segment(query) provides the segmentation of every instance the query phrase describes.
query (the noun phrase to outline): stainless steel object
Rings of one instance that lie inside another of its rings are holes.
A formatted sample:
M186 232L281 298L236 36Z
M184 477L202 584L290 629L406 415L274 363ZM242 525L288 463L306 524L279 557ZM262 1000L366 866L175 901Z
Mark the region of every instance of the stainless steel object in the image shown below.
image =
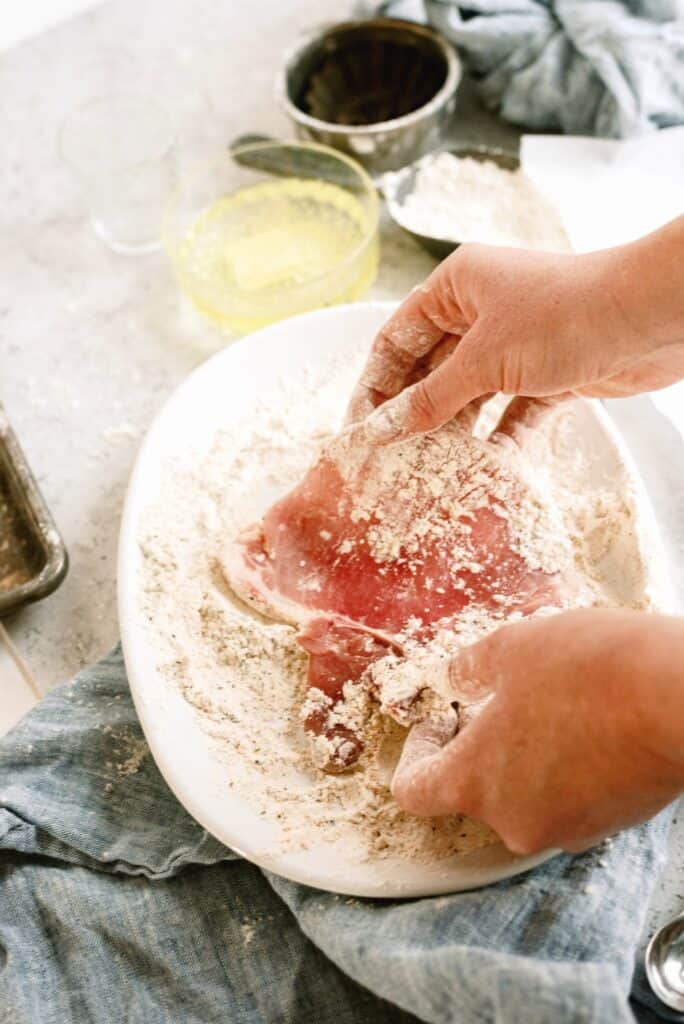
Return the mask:
M680 1012L684 1012L684 912L663 926L653 935L646 950L645 963L647 977L653 991L665 1005Z
M312 139L348 153L373 174L403 167L439 144L455 106L456 91L462 75L461 62L449 43L430 28L389 17L342 23L307 37L288 53L276 81L276 97L294 123L298 137Z
M270 136L254 133L246 133L235 138L229 144L228 149L238 164L280 177L308 178L326 181L354 191L358 189L359 177L352 165L340 159L332 152L319 147L303 148L294 143L289 149L286 142Z
M414 188L420 160L404 169L380 179L378 184L382 191L391 217L396 223L432 255L439 259L445 258L461 244L461 240L431 237L412 231L403 221L400 207ZM515 154L497 148L479 145L470 147L466 146L450 147L445 150L459 157L469 157L479 161L491 160L506 170L516 170L520 167L519 159Z
M67 552L3 410L0 405L0 616L4 616L26 603L38 600L50 593L58 586L66 574L68 563Z

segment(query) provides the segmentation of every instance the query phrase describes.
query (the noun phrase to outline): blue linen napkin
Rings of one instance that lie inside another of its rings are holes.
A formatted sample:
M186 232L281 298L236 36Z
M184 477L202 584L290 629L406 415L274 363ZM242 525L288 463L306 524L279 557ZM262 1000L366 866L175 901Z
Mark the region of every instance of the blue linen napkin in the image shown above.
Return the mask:
M650 823L618 835L608 846L579 856L562 855L529 873L476 892L409 901L360 900L325 893L270 875L243 861L201 829L180 807L155 767L135 715L119 649L48 696L0 744L0 1024L156 1024L179 1021L200 1024L407 1024L416 1019L437 1024L573 1024L634 1022L628 999L634 954L650 893L664 858L671 811L665 811ZM657 1019L637 1005L644 1021Z
M624 138L657 128L684 123L684 2L678 0L442 0L424 0L427 19L456 45L470 70L479 81L482 99L509 121L531 129Z

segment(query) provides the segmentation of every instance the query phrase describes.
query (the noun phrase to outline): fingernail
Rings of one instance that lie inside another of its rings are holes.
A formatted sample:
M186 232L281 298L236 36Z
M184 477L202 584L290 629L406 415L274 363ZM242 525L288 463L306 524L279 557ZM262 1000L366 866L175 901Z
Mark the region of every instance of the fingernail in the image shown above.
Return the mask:
M405 432L407 403L406 392L404 392L396 398L382 405L363 421L363 427L366 439L372 445L385 445L401 439Z

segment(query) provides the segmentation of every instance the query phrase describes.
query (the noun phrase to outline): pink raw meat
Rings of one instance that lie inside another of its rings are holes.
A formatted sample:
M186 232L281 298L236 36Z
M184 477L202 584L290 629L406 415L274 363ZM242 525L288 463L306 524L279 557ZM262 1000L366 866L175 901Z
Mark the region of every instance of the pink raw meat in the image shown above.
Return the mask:
M344 684L358 682L371 664L391 651L402 655L406 639L428 641L439 627L456 622L463 609L473 605L499 615L516 611L526 615L545 605L559 604L565 584L561 575L530 564L525 549L545 527L546 511L515 467L517 460L499 446L475 439L465 427L455 421L430 434L379 449L365 442L362 429L353 428L329 442L299 485L270 508L260 524L254 525L229 546L223 565L229 584L243 600L269 617L298 626L298 641L309 655L309 682L331 699L305 721L306 728L331 740L328 770L344 770L358 759L364 742L343 725L329 723L329 713L341 699Z

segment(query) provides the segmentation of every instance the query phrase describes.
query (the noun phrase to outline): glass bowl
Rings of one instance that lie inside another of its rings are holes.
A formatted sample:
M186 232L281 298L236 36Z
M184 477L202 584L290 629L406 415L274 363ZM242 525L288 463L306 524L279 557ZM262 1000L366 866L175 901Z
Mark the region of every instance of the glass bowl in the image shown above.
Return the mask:
M239 335L297 313L360 298L377 273L379 200L371 179L354 160L336 151L314 143L262 141L231 147L218 159L190 174L180 185L164 216L163 240L183 291L204 315Z

